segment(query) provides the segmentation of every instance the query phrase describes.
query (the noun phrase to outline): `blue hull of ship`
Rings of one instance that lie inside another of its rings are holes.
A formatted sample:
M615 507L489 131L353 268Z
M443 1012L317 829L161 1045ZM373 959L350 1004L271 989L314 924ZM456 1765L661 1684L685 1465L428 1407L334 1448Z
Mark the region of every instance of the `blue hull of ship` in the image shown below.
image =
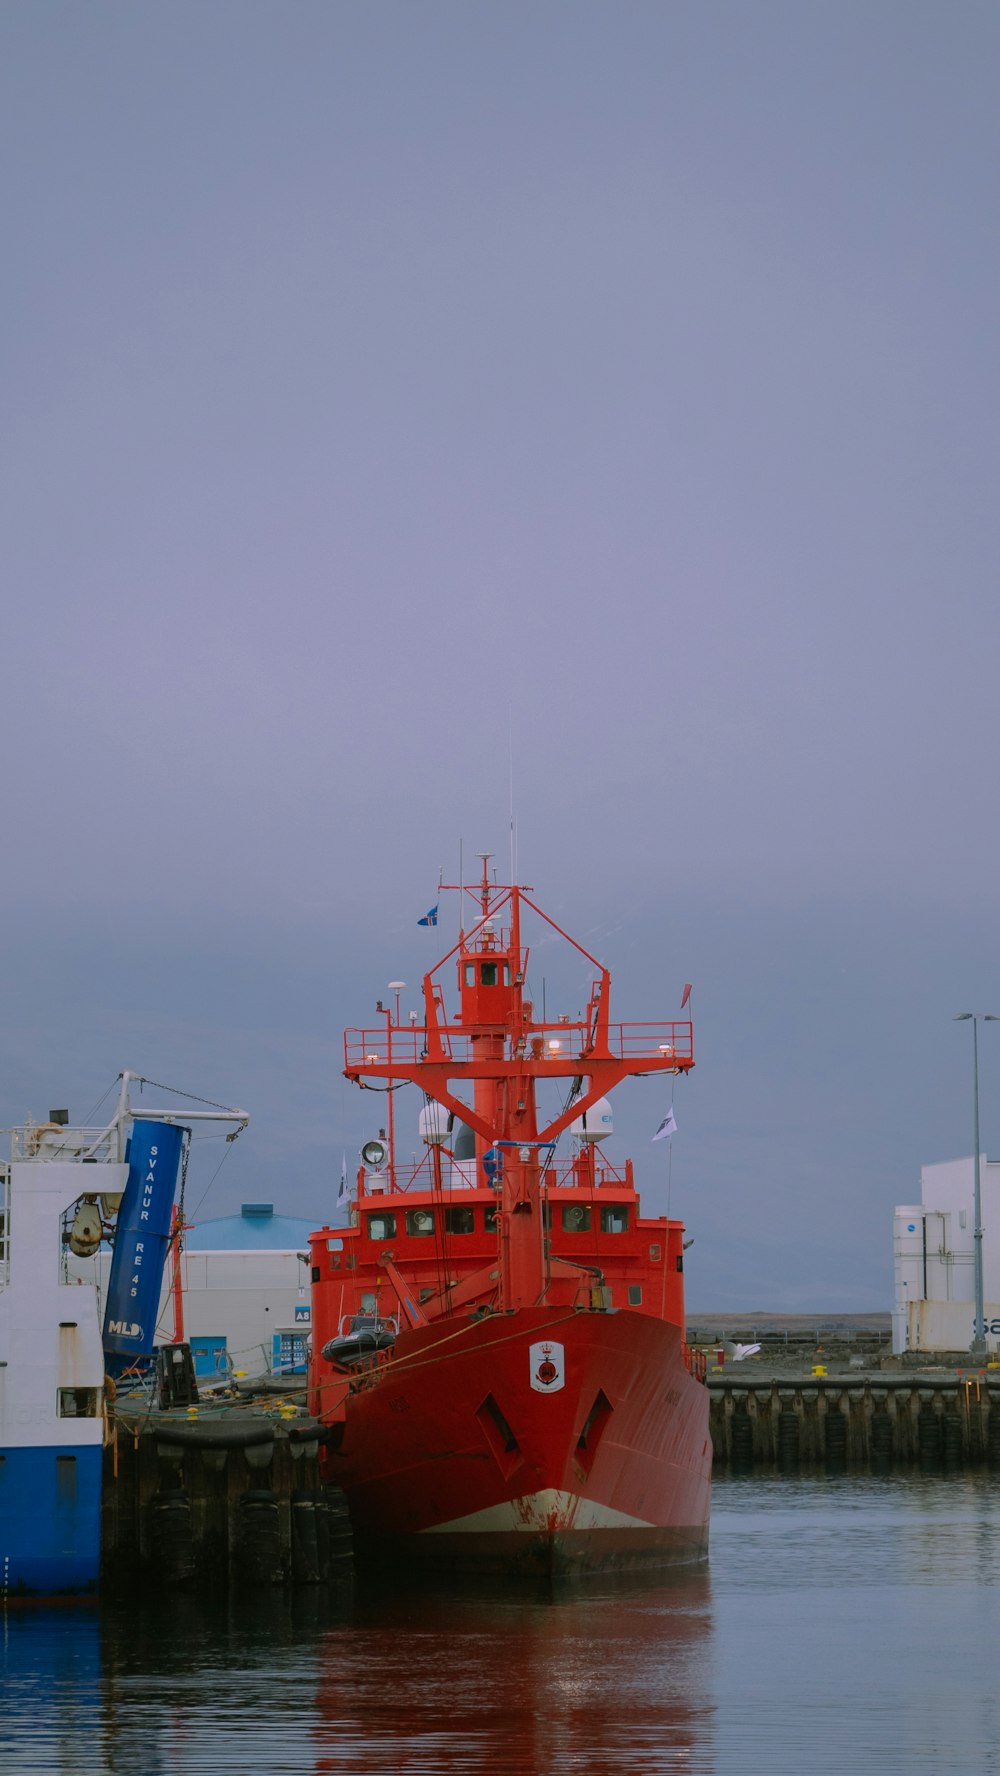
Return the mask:
M0 1452L0 1602L20 1597L71 1595L96 1591L99 1573L102 1461L100 1446L7 1447Z

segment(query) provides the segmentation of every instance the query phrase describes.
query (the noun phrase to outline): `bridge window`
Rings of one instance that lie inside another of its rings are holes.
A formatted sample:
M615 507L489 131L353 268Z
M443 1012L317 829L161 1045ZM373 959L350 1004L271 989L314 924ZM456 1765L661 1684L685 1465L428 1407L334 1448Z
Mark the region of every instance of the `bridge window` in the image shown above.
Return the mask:
M381 1211L379 1212L369 1212L366 1217L368 1234L372 1240L386 1240L396 1236L396 1218L393 1213Z
M626 1204L614 1204L601 1206L601 1229L602 1233L615 1234L625 1232L628 1227L628 1208Z
M472 963L466 963L464 969L464 977L466 986L473 986L475 983L475 965Z
M482 962L480 966L480 983L484 986L496 986L498 982L498 968L496 962Z
M431 1236L434 1231L434 1220L433 1211L426 1209L421 1209L406 1212L406 1233L413 1236Z
M563 1231L572 1233L589 1231L591 1224L591 1213L589 1205L583 1204L563 1205L561 1213Z
M450 1234L464 1235L474 1232L475 1222L474 1208L464 1205L446 1207L444 1211L446 1232Z
M484 1225L487 1232L495 1231L497 1226L497 1218L498 1210L496 1205L488 1205L484 1212Z

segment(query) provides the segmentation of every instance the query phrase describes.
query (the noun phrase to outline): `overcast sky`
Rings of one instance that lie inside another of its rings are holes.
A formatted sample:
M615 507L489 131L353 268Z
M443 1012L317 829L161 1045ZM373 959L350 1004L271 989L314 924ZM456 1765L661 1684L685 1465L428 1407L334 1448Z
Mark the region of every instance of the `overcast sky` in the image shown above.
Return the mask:
M0 10L0 181L3 227L0 551L4 587L0 1113L6 1123L63 1103L83 1117L123 1066L247 1107L254 1123L213 1182L218 1147L203 1150L194 1185L208 1215L260 1196L320 1221L332 1212L341 1156L371 1132L367 1099L338 1080L342 1025L363 1022L391 977L411 982L455 934L415 926L463 844L507 861L511 758L521 879L614 970L620 1017L672 1016L692 979L699 1067L677 1090L671 1205L690 1226L689 1305L830 1310L890 1305L892 1205L917 1196L920 1164L971 1151L971 1039L955 1011L999 1008L996 791L1000 13L994 4L604 3L582 0L113 4L36 0ZM623 1089L614 1154L633 1149L650 1208L666 1206L660 1085ZM1000 1037L982 1037L983 1146L1000 1151Z

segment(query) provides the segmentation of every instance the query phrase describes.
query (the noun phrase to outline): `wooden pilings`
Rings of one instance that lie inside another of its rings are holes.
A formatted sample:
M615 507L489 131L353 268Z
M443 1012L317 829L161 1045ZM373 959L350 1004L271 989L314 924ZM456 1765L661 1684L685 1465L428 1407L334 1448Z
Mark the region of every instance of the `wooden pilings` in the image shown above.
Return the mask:
M1000 1473L1000 1379L991 1386L984 1376L828 1377L783 1376L770 1378L732 1374L710 1376L711 1424L715 1466L738 1474L770 1468L778 1473L859 1471L880 1474L907 1469L939 1474L986 1466Z
M102 1515L102 1590L112 1593L141 1584L170 1589L225 1589L337 1584L349 1578L353 1570L350 1520L343 1492L322 1482L318 1465L319 1427L270 1421L188 1424L182 1421L150 1418L138 1423L115 1420L105 1452Z

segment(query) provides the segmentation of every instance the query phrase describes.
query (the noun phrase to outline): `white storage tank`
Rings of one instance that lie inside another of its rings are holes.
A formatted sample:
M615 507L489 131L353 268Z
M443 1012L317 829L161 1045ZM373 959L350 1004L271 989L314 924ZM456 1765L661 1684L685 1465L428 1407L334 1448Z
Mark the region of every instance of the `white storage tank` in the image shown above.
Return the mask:
M894 1217L894 1301L892 1320L894 1353L899 1354L906 1350L909 1340L909 1311L911 1303L921 1302L924 1298L925 1236L925 1211L922 1205L896 1206Z
M440 1103L433 1101L424 1106L419 1115L419 1138L428 1146L450 1144L449 1139L453 1125L453 1115Z
M593 1143L602 1141L613 1133L613 1111L609 1100L605 1097L600 1097L570 1124L570 1134L582 1141Z

